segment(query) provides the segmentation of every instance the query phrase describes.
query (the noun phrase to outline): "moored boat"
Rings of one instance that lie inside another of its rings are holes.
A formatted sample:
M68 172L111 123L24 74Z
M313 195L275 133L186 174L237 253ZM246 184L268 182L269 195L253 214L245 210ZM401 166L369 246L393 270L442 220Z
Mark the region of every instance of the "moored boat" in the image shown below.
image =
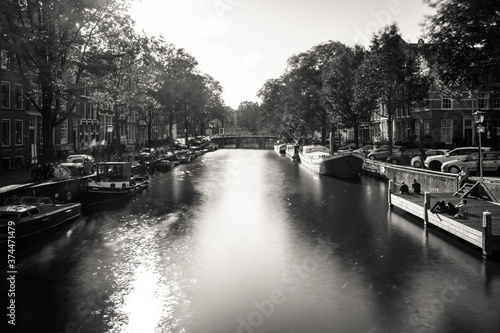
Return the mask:
M89 180L85 189L85 202L88 206L92 206L126 198L146 188L149 183L148 177L140 175L135 176L132 171L132 167L130 162L102 162L97 165L97 174L95 178Z
M318 145L309 145L307 146L303 146L299 153L300 160L303 165L319 174L335 177L344 178L357 176L362 171L362 167L364 160L362 157L351 153L344 153L330 154L330 149L326 147Z
M297 144L287 144L286 147L286 155L293 159L292 160L296 161L300 160L299 155L299 145Z
M55 203L48 197L23 196L21 197L14 197L8 198L0 208L0 241L6 241L9 236L16 239L36 234L58 226L79 217L81 213L81 203Z
M190 153L187 151L180 151L175 153L176 155L177 160L181 163L188 163L190 162L192 158Z
M285 154L286 148L286 143L281 140L279 140L275 142L274 147L274 151L280 154Z
M162 160L160 160L157 165L156 170L160 172L165 172L169 171L175 167L174 163L166 159Z

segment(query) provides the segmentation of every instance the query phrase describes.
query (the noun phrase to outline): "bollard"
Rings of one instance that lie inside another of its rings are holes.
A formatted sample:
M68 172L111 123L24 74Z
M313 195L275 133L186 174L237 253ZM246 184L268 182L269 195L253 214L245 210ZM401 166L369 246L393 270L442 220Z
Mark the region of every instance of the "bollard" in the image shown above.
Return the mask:
M425 192L424 195L424 203L423 207L424 213L423 211L424 227L428 226L427 225L428 219L428 209L430 209L430 194L429 192Z
M483 228L482 233L482 243L483 257L485 258L492 255L492 224L491 213L488 211L484 211L483 214L482 224Z

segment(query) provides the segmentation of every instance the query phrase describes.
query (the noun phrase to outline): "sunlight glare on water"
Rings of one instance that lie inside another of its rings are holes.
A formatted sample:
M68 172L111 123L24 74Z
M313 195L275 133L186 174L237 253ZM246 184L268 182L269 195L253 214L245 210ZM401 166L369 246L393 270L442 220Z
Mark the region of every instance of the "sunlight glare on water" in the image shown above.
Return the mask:
M159 325L162 312L162 306L161 302L158 298L157 292L157 288L161 287L159 283L159 276L144 266L139 266L136 270L133 279L134 281L131 286L131 293L125 296L122 312L128 317L127 326L123 327L123 332L154 332L155 328Z

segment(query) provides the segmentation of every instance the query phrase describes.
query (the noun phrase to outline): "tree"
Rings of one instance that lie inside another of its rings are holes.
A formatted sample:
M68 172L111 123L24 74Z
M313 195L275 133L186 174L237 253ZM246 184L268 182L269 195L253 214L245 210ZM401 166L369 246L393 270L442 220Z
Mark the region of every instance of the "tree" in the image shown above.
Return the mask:
M287 86L292 90L292 102L298 112L294 114L300 113L305 122L312 130L320 128L322 143L325 143L327 127L329 129L334 116L326 106L325 96L323 92L324 81L323 76L330 63L338 54L343 52L345 46L339 42L330 41L316 46L307 52L292 56L288 61L289 67L287 74Z
M308 125L301 111L294 103L294 97L293 90L287 84L289 80L286 74L277 79L271 79L267 81L259 91L258 94L262 101L260 107L261 121L260 121L262 128L267 130L270 133L275 134L287 141L291 142L298 138L306 136L308 129Z
M447 86L454 88L464 85L470 88L475 88L481 85L492 89L496 86L491 84L492 79L498 81L500 77L500 34L500 2L496 0L424 0L428 5L436 10L435 14L426 18L425 28L429 46L428 56L431 61L432 68L437 71L438 78Z
M204 85L205 105L203 105L201 111L198 116L199 116L199 124L202 135L208 124L212 120L217 119L221 120L226 118L226 111L222 98L223 89L220 83L212 77L208 75L204 75Z
M362 119L368 118L372 111L376 108L377 96L369 94L363 94L357 77L359 69L365 57L365 52L361 47L357 46L353 48L346 46L339 46L339 51L331 59L323 74L323 85L324 103L325 107L337 120L337 126L353 127L354 131L355 144L359 147L359 124Z
M284 105L284 101L286 97L286 86L281 77L277 79L271 79L266 81L262 88L258 91L257 96L262 99L261 110L261 118L263 126L268 132L274 133L282 137L288 137L287 125L284 121L283 117L286 111Z
M238 126L245 129L253 134L257 133L259 128L260 108L258 103L247 101L243 101L238 107L237 113L238 115Z
M19 71L23 78L27 96L34 106L42 114L43 146L44 157L47 162L53 160L53 129L66 118L74 108L81 85L82 76L96 63L109 56L107 45L131 25L125 13L129 1L102 0L98 1L37 1L33 0L19 1L0 0L0 28L14 54ZM32 80L33 75L37 78L36 84L40 84L40 90L33 87ZM66 110L62 107L63 103L68 103ZM41 103L36 102L40 95Z
M389 149L389 154L392 154L393 134L393 122L395 111L398 107L410 106L425 99L429 90L429 83L428 78L422 75L417 58L409 46L401 37L396 25L386 26L381 32L373 36L369 53L360 67L358 79L358 88L366 94L377 97L383 109L387 118Z
M103 95L107 95L107 99L113 107L114 115L113 144L118 154L119 160L122 155L122 147L120 137L122 128L132 114L136 111L136 107L143 102L142 95L144 90L137 89L140 85L143 79L144 48L147 38L143 36L136 35L131 27L122 31L119 35L108 44L106 52L102 54L100 59L91 65L88 69L89 75L85 77L87 88L92 90L94 95L98 91L97 98L102 99Z
M150 91L151 96L162 106L163 113L169 124L170 131L174 123L183 122L186 130L185 134L186 142L188 142L188 129L190 124L194 121L195 113L201 110L201 105L205 105L206 101L205 88L205 78L196 70L197 60L182 49L176 49L166 57L161 57L155 61L158 75ZM171 147L173 150L173 142L171 142ZM172 132L168 135L172 138Z

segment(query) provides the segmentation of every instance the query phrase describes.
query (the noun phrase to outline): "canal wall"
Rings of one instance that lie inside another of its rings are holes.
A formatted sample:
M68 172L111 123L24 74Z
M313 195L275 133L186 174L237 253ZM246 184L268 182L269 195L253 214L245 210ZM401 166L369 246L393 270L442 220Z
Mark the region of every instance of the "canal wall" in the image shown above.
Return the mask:
M407 166L395 165L366 159L363 165L363 172L387 180L391 180L399 186L404 181L410 188L414 178L421 184L421 192L437 193L439 192L444 193L455 192L459 189L456 175L454 174L439 172L426 169L419 169ZM496 178L484 178L483 183L493 197L494 201L500 201L500 179ZM479 188L476 196L485 196ZM468 177L473 181L478 181L480 177Z
M363 165L363 171L368 174L388 180L392 180L395 184L399 185L404 181L410 188L415 178L421 185L421 192L453 192L457 191L457 179L456 175L432 171L425 169L419 169L403 166L390 164L366 159Z

